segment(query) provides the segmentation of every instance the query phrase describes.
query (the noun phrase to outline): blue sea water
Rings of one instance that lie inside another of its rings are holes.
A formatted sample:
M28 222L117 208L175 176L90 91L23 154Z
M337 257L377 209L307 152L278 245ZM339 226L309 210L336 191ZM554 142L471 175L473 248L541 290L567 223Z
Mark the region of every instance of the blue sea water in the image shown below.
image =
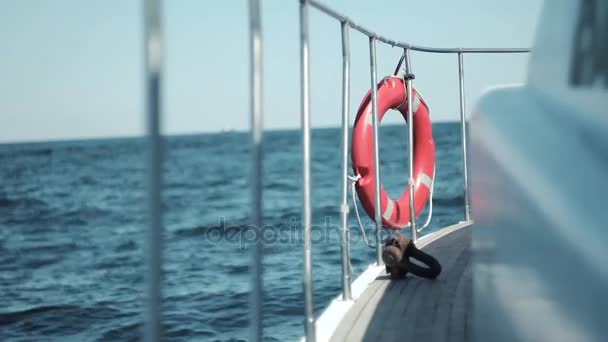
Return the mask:
M140 138L0 145L0 341L119 341L138 340L142 329L145 273L144 250L146 216L145 207L145 143ZM167 340L194 341L246 340L248 335L249 247L254 237L249 222L249 136L243 132L167 137L164 197L164 330ZM268 131L265 137L264 191L264 236L266 243L264 266L264 318L265 335L268 341L294 341L303 334L303 300L301 283L303 250L301 225L301 137L299 131ZM313 130L313 235L314 303L317 314L340 292L339 204L341 195L340 130L335 128ZM458 123L434 124L437 158L433 222L426 233L461 220L463 211L462 158ZM399 196L407 183L407 129L405 125L381 127L381 158L383 184L391 196ZM352 233L352 266L356 277L374 260L374 252L362 242L352 208L350 222ZM373 226L366 216L363 222L369 234Z

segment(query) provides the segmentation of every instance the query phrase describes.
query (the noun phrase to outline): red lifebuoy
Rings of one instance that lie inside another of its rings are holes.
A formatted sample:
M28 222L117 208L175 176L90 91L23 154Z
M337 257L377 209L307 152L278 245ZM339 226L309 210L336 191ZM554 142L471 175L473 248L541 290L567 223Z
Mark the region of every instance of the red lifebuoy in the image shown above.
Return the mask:
M352 141L352 164L355 173L361 176L356 185L357 194L368 215L373 219L375 215L375 178L371 95L369 91L360 105L354 125ZM412 104L414 117L414 169L415 215L419 216L429 199L435 165L435 147L432 132L432 127L427 104L413 88L413 100ZM388 77L379 83L377 94L378 115L380 121L389 109L399 110L407 122L407 98L406 86L402 78L396 77ZM381 209L383 226L390 229L402 229L410 223L409 197L409 186L398 200L392 200L381 186Z

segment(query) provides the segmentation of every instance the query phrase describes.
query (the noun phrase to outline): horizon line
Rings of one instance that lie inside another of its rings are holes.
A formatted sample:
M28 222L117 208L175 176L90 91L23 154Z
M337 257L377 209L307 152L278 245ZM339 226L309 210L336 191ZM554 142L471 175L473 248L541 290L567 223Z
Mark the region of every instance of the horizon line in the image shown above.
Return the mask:
M130 139L145 138L147 134L133 134L131 135L114 135L92 136L74 136L40 139L6 140L0 140L0 146L5 145L34 144L51 143L73 142L99 140L115 140ZM241 134L250 132L250 129L223 129L204 131L191 131L173 132L166 134L162 134L163 137L174 137L187 136L204 135L227 134ZM300 131L302 127L273 127L264 129L264 132L289 131ZM460 120L441 120L432 123L434 124L449 124L460 123ZM337 125L335 126L322 126L312 127L313 130L320 129L340 129L342 126ZM386 123L380 127L382 127L403 125L400 123ZM352 125L348 127L352 129Z

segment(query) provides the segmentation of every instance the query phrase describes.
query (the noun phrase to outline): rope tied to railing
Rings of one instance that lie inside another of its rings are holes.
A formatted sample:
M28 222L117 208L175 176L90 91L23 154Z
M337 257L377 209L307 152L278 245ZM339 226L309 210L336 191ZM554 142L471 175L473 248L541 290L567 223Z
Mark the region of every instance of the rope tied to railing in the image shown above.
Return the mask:
M393 76L397 76L402 66L404 60L406 56L405 51L401 56L394 71Z
M352 199L354 207L357 220L362 236L363 240L367 246L373 249L376 247L370 243L362 223L359 212L355 192L356 194L356 182L363 177L359 173L355 176L348 175L348 178L351 182L351 189ZM427 218L423 226L416 230L419 232L428 227L432 221L433 209L433 201L434 187L436 175L436 168L434 168L432 180L430 188L429 205L429 209L428 213ZM408 186L413 187L415 184L413 178L408 178ZM407 223L409 224L403 228L409 227L412 223Z
M355 195L356 191L355 187L358 180L362 178L363 177L359 174L355 175L357 176L352 176L348 175L348 178L351 182L351 191L353 203L355 211L358 224L364 241L367 246L373 249L377 248L376 247L370 243L364 228L361 220Z

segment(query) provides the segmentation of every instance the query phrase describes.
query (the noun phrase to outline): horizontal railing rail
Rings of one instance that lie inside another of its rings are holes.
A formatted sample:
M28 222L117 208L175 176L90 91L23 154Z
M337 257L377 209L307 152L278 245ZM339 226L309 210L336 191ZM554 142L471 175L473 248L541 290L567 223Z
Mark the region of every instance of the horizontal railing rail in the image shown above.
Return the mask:
M346 16L315 0L299 0L307 3L312 7L341 22L345 23L350 27L371 38L391 46L416 51L434 53L526 53L530 51L530 49L524 48L464 48L460 47L450 48L441 48L416 45L387 38L363 26L356 23Z

